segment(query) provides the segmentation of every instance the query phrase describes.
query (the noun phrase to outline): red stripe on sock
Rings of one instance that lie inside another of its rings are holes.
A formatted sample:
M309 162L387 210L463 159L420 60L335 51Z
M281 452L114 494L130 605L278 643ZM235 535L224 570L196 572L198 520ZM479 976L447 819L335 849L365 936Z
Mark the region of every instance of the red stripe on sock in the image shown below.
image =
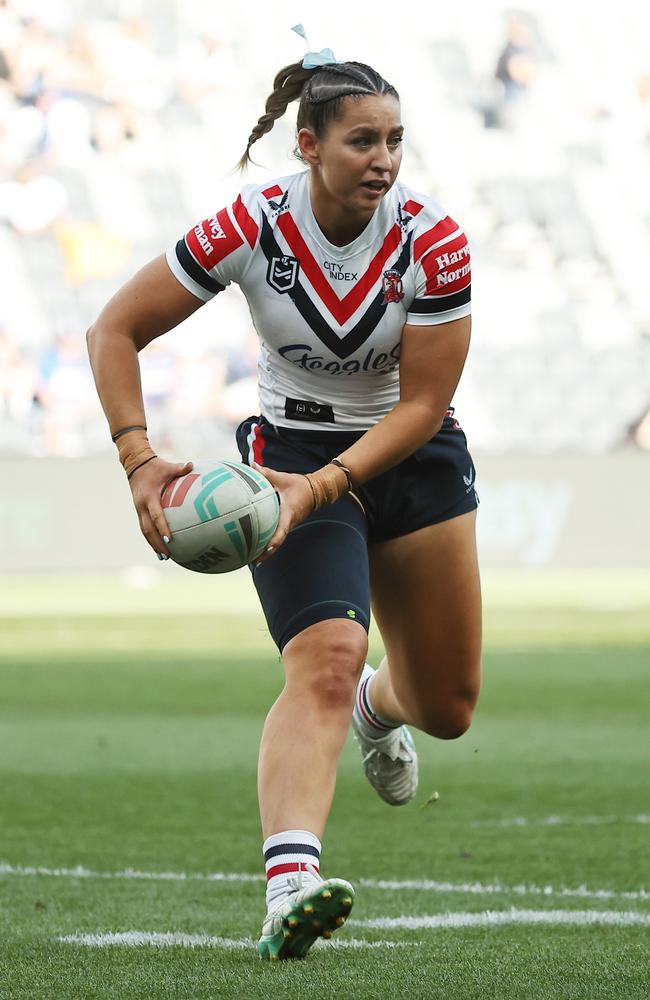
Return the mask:
M365 721L374 728L379 728L373 718L369 714L364 704L363 699L369 678L363 682L357 698L357 706Z
M385 731L387 727L378 724L376 720L368 714L368 711L364 705L363 698L370 678L367 678L363 683L359 691L357 698L357 706L363 718L369 726L381 732Z
M266 875L268 882L273 876L289 873L298 872L307 868L307 863L319 873L319 865L302 862L300 863L287 863L274 866L267 870Z

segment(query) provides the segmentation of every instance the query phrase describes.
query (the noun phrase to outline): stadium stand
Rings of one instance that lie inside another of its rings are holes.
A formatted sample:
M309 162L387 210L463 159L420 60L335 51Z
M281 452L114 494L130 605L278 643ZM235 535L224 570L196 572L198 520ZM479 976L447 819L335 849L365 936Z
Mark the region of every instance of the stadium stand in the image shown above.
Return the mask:
M475 264L475 341L458 399L476 447L487 453L601 453L628 442L647 448L648 433L638 433L650 408L650 286L644 272L650 240L650 68L629 44L603 87L596 60L586 72L568 22L533 6L527 14L491 16L486 44L485 15L453 28L425 22L408 59L395 66L395 80L407 104L409 180L452 206L470 234ZM277 53L260 49L255 68L237 88L224 81L241 78L237 46L197 14L184 18L182 3L142 4L140 17L126 16L109 0L82 6L57 0L46 11L27 0L0 2L0 265L4 287L0 311L0 453L75 456L111 449L85 356L84 330L116 287L139 265L160 252L197 217L228 199L234 182L225 175L240 152L224 134L224 122L253 123L277 65ZM232 291L143 355L143 380L152 426L173 452L189 446L217 452L235 424L254 409L255 340L244 299ZM282 121L264 142L283 173L300 167L285 157L292 144L291 123ZM423 64L433 83L431 102L418 95ZM623 19L617 30L634 34L633 21Z

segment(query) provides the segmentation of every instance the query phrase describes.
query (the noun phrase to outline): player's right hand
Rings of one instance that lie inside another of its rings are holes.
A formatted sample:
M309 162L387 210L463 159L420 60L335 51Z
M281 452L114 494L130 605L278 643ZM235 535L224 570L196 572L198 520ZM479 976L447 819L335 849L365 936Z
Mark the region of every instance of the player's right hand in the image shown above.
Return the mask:
M167 545L172 536L161 505L162 494L171 480L187 474L193 469L193 462L171 463L157 457L142 466L133 473L129 482L142 533L160 559L167 559L170 555Z
M281 472L253 463L253 467L268 480L277 492L280 502L280 509L278 525L264 552L257 558L255 566L267 560L279 546L283 544L290 530L305 520L314 509L313 493L305 475Z

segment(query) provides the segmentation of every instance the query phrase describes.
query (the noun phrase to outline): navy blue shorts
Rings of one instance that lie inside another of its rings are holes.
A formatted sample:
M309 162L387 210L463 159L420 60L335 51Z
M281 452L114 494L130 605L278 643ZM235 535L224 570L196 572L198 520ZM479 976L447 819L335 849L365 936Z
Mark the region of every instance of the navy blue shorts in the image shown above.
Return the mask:
M359 502L348 494L315 512L293 530L275 554L253 570L253 577L271 634L280 650L302 630L320 621L335 618L357 620L367 631L370 623L370 589L368 545L391 539L474 510L479 502L475 489L475 470L463 432L450 410L438 434L398 465L354 490ZM243 461L286 472L301 473L314 472L353 444L364 432L316 431L272 426L264 417L249 417L237 429L237 442Z

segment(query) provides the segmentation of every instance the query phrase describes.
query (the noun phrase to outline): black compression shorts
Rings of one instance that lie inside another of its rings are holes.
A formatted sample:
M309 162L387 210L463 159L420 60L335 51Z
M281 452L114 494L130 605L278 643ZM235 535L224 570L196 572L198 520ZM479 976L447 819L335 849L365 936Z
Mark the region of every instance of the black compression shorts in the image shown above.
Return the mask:
M272 557L253 569L253 577L272 637L281 651L289 640L309 626L325 619L340 618L356 620L368 631L370 620L370 592L368 545L391 539L469 512L479 504L475 489L475 471L464 434L450 410L438 434L397 466L354 490L357 499L347 494L332 505L321 508L294 529ZM256 462L271 469L295 473L314 472L353 444L363 432L323 432L272 426L264 417L249 417L237 429L237 443L244 463Z

